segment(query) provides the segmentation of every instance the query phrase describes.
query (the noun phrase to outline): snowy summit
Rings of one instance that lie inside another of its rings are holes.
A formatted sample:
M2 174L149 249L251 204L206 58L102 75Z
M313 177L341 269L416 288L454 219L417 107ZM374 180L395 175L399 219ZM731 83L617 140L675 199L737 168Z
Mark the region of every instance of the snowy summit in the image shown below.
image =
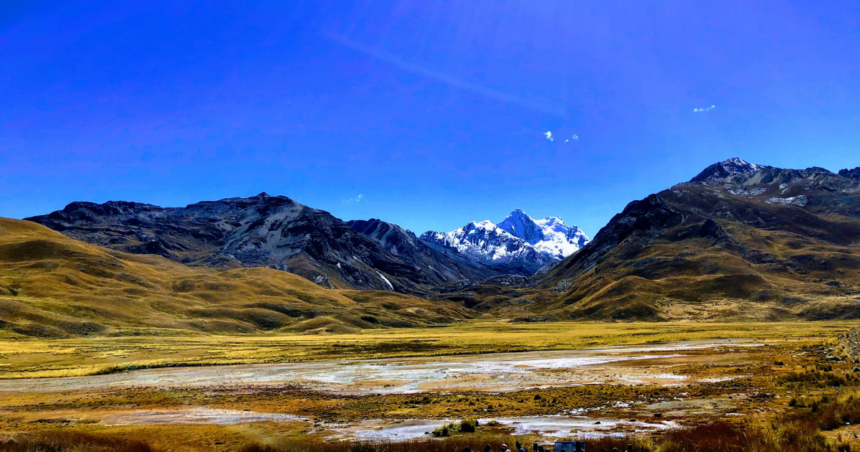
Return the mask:
M520 209L516 209L497 225L490 221L472 222L461 228L447 233L429 231L421 235L421 239L457 251L470 259L490 265L506 265L514 269L519 269L526 273L532 273L544 265L560 260L572 254L589 242L589 238L576 226L566 226L559 217L549 217L539 220L533 219Z
M501 222L498 227L512 235L525 241L539 251L553 255L559 259L569 256L578 250L590 240L577 226L566 226L560 217L546 217L541 220L534 220L520 209L516 209Z

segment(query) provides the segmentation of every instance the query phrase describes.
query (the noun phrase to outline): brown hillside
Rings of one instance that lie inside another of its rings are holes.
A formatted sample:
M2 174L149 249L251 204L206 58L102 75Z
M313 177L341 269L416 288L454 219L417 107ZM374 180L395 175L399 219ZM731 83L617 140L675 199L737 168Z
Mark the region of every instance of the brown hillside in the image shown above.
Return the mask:
M265 331L339 332L390 326L418 326L446 322L469 315L469 311L451 302L433 302L403 294L383 291L357 291L325 289L297 275L265 268L215 269L185 266L155 255L133 255L74 240L33 222L0 218L0 334L54 337L89 335L153 333L171 334L176 330L216 333L247 333Z
M554 267L537 285L559 294L543 308L569 318L721 319L856 318L860 315L860 183L817 168L806 170L787 170L765 167L756 171L713 175L707 171L692 181L632 203L603 229L587 247Z

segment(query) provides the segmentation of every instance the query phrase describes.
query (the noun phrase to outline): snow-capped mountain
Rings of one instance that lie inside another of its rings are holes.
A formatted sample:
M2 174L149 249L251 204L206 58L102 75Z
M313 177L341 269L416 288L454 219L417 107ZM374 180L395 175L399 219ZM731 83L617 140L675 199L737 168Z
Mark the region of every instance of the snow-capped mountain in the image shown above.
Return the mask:
M520 209L516 209L497 226L514 236L524 240L538 250L556 256L559 260L572 254L588 243L589 239L577 226L566 226L560 217L546 217L540 220L534 220Z
M559 217L548 217L542 220L534 220L518 208L497 225L490 221L472 222L461 228L447 233L429 231L421 235L422 240L453 249L473 260L493 266L505 266L510 272L531 275L542 267L570 255L586 244L589 240L587 236L575 226L567 227Z

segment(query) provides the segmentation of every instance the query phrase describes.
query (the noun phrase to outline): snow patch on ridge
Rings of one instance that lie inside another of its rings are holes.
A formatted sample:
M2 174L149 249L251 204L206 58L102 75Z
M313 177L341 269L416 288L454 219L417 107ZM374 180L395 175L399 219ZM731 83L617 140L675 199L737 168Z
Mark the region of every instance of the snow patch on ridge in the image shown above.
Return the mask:
M380 277L387 285L391 291L394 291L394 288L392 284L381 272L377 271L376 270L377 273Z

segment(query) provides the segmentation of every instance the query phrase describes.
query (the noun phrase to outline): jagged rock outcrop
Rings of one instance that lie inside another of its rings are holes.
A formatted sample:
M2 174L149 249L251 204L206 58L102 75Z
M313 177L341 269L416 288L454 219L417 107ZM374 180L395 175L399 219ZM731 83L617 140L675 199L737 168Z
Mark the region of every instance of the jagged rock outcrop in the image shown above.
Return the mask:
M732 158L709 166L699 174L693 178L691 182L705 182L711 180L724 180L733 176L749 174L765 169L772 168L768 166L749 163L739 158Z
M855 180L860 180L860 167L857 167L853 169L844 169L840 170L838 174L841 176Z

